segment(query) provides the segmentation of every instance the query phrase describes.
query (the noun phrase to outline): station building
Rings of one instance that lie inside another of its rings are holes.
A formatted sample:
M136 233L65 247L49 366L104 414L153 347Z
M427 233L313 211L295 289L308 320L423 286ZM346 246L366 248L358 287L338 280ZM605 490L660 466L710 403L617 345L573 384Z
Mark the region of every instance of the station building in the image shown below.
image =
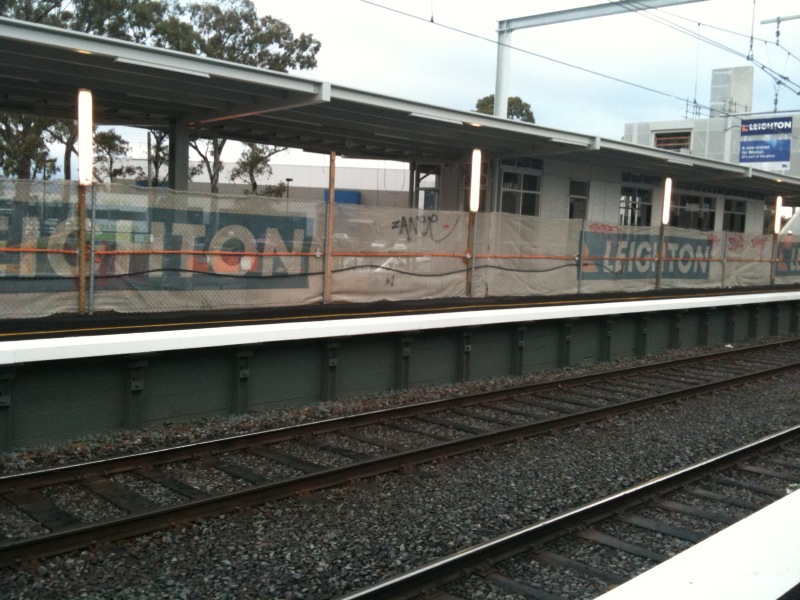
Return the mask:
M710 114L707 118L631 123L625 125L624 140L639 145L669 150L680 154L676 159L690 161L692 157L700 157L737 165L762 169L774 173L776 178L800 176L800 135L792 126L800 127L796 112L752 113L754 68L747 66L713 70L710 94ZM759 228L759 209L747 193L737 193L735 187L724 189L704 184L677 191L675 200L675 218L671 222L676 226L707 231L723 231L756 232ZM763 231L770 231L771 216L768 205Z
M92 89L96 124L162 129L171 133L170 189L188 190L189 137L214 137L279 145L332 156L396 161L409 164L408 208L419 207L419 190L436 180L425 205L434 210L467 211L473 150L481 149L480 211L589 220L618 225L652 225L660 213L665 179L672 178L676 192L703 196L710 189L715 198L725 198L699 217L681 218L679 223L711 230L763 231L763 209L781 195L786 205L800 201L798 167L780 172L727 161L724 148L715 152L711 124L704 135L696 124L689 139L691 154L652 142L668 128L631 125L624 142L469 112L447 109L337 86L300 76L262 70L198 56L2 18L0 25L0 51L5 67L0 78L6 91L0 103L0 110L29 110L46 116L76 118L78 89ZM732 71L731 81L741 79L739 72ZM693 207L678 201L689 213ZM696 151L705 143L709 151Z
M1 110L75 119L79 89L91 90L96 125L141 127L169 132L169 193L143 190L138 197L108 186L93 186L110 229L103 232L97 270L104 278L96 289L99 308L115 311L257 307L328 302L644 291L649 289L746 286L794 283L800 272L794 245L779 265L773 219L779 206L800 205L800 177L757 162L731 162L663 143L662 131L631 128L630 140L613 140L467 111L454 110L208 58L9 19L0 19ZM6 246L4 272L26 311L45 304L52 313L56 282L72 292L72 268L63 253L79 222L71 213L80 195L68 187L51 200L11 181L3 197L13 207L0 223ZM279 202L240 194L216 198L189 188L189 140L217 138L295 148L320 156L328 164L316 174L329 179L324 192L293 184L290 198ZM336 167L342 158L406 164L401 195L371 195L350 185ZM137 219L115 217L126 201L137 205ZM760 145L740 143L758 155ZM690 135L691 149L704 138Z

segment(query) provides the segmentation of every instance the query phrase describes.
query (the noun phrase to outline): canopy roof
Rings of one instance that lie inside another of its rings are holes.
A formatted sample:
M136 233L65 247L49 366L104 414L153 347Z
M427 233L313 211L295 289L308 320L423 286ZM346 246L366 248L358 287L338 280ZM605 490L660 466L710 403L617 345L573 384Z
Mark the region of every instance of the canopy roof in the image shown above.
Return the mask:
M347 88L308 78L172 51L0 17L0 111L64 118L76 118L78 89L87 88L93 92L96 124L167 130L172 121L187 121L192 135L280 145L326 154L334 151L341 156L425 163L467 159L474 147L502 156L534 156L541 159L560 154L572 161L627 170L644 175L671 176L680 182L712 185L769 196L782 195L786 203L800 203L800 179L708 159L464 111L448 109Z

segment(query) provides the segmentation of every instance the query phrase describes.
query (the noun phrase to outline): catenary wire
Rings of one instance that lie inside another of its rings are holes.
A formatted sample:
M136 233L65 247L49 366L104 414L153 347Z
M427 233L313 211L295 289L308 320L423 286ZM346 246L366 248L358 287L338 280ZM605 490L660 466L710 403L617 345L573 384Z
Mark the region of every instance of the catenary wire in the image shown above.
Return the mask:
M683 97L647 86L570 63L511 45L505 45L510 49L599 77L637 88L655 94L683 102L687 102L689 98ZM467 36L494 44L499 45L499 41L439 22L434 22L433 25ZM429 23L428 19L394 8L383 5L372 0L359 0L363 3L413 19ZM744 58L748 58L743 54L702 35L701 41L714 45L723 50L730 51ZM696 107L706 110L710 114L712 110L710 106L700 104L695 102ZM759 63L753 62L773 77L769 72L769 68ZM725 115L740 119L741 115ZM795 84L786 78L793 86ZM797 92L800 96L800 87ZM636 4L632 0L631 4ZM696 34L688 33L693 36Z
M754 58L752 51L752 44L750 53L745 54L738 50L706 36L692 31L686 28L648 11L637 10L637 7L642 9L642 5L633 0L625 3L631 6L630 10L642 17L653 21L668 28L706 43L718 49L732 54L740 58L747 60L760 69L777 83L784 86L800 95L800 86L787 76L776 71L762 62ZM706 26L699 22L698 25ZM766 40L758 40L767 43ZM756 39L751 37L751 40Z

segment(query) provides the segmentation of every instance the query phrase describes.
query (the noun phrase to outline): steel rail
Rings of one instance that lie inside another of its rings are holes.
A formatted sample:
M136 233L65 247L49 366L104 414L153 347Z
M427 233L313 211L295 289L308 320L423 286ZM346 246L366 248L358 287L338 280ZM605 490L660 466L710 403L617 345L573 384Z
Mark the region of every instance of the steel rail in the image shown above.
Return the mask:
M155 531L182 522L211 517L235 510L327 488L421 464L557 430L707 393L782 374L800 368L800 363L765 370L740 376L596 409L592 409L556 418L518 426L412 450L282 481L258 485L206 499L192 501L174 506L132 514L122 518L72 526L39 536L0 544L0 567L42 557L49 556Z
M656 496L666 494L698 480L783 444L800 438L800 425L773 434L731 451L656 478L528 527L515 531L433 562L419 568L340 598L339 600L407 600L468 575L483 567L494 565L566 534L575 529L608 517L641 504Z
M69 482L100 473L106 476L169 463L201 458L261 445L272 444L307 436L316 435L446 410L454 406L468 406L551 390L588 384L607 379L619 378L706 361L722 360L733 356L798 344L800 340L792 339L755 346L702 354L697 356L605 371L574 377L567 377L495 390L451 397L292 426L208 440L165 449L160 449L34 471L0 476L0 494Z

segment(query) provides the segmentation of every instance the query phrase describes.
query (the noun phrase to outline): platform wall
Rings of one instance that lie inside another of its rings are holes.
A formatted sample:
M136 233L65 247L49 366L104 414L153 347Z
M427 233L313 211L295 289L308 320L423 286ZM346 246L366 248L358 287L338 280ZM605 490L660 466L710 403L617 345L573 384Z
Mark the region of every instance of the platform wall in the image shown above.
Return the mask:
M111 432L155 427L163 424L309 405L402 389L540 372L569 366L586 365L660 353L672 349L741 342L764 336L797 334L799 330L800 300L687 310L624 314L400 333L353 336L110 357L20 364L0 369L0 449L16 449Z

